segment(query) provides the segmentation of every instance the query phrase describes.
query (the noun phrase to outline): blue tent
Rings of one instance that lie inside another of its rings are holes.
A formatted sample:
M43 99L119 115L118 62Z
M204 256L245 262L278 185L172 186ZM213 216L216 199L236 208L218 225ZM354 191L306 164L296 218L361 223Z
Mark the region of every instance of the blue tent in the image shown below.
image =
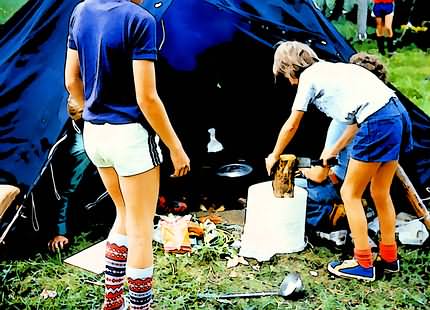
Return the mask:
M315 6L311 0L158 0L145 0L143 5L157 18L160 55L157 65L158 88L176 129L196 167L205 160L208 138L207 129L214 127L230 158L250 160L262 166L264 157L270 150L280 126L289 112L288 105L295 94L285 91L284 85L275 84L271 71L274 45L281 40L297 40L308 43L321 57L334 61L347 61L355 51ZM66 94L63 78L68 18L78 1L35 0L27 3L5 24L0 34L0 176L2 183L18 185L22 193L21 200L25 200L38 181L52 154L54 145L62 135L67 118L66 107ZM416 148L412 158L402 164L419 192L423 194L430 178L430 118L406 98L402 97L413 119ZM317 156L322 147L327 121L319 112L308 117L291 149L299 155ZM302 143L311 139L316 143Z

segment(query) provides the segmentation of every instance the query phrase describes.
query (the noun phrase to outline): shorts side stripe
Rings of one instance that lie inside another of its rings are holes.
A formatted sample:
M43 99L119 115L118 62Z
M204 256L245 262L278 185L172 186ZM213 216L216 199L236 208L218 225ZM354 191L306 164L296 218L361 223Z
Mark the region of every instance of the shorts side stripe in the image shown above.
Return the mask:
M160 165L161 161L159 157L158 149L157 145L158 146L155 140L155 135L151 134L149 134L148 140L150 156L152 161L153 165L156 166Z

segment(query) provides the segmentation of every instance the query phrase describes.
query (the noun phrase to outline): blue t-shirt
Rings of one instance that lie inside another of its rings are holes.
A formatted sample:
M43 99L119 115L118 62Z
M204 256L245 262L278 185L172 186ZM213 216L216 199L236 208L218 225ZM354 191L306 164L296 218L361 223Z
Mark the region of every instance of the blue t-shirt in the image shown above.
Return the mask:
M84 83L85 107L83 113L83 119L92 123L99 124L107 123L116 124L121 124L137 122L145 124L145 119L137 103L135 89L132 64L133 60L149 60L153 61L157 59L156 36L156 25L155 20L151 14L140 6L127 0L87 0L78 4L75 8L70 19L69 25L68 48L77 50L79 55L81 76Z

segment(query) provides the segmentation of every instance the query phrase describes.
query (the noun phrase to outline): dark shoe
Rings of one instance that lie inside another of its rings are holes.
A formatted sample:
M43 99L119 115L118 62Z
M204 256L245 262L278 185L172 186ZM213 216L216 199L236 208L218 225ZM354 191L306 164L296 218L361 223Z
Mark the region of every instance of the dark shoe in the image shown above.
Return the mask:
M375 263L377 269L384 272L385 273L395 273L400 272L400 263L399 259L398 259L393 262L387 262L383 260L378 256L378 257Z
M357 38L359 42L363 42L367 40L367 33L358 33Z
M340 277L370 281L375 281L375 267L370 267L366 268L361 266L355 259L350 260L346 260L342 262L333 261L328 264L328 270L333 274Z
M391 38L387 38L387 49L389 56L394 55L395 51L393 40L392 36Z
M381 55L385 55L385 41L384 43L385 38L382 36L377 36L376 39L378 50Z

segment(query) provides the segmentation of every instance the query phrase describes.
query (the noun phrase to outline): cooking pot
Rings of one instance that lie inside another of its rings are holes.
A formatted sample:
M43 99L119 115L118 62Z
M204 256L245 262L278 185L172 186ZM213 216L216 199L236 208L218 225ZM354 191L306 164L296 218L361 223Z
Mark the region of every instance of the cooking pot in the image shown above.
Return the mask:
M253 169L251 166L245 163L234 163L230 164L224 165L217 169L216 174L221 177L234 178L243 177L248 175L252 173Z
M226 208L233 209L244 207L238 201L239 198L246 198L247 196L248 187L252 184L254 173L254 168L248 163L243 160L239 160L236 162L222 165L215 169L215 183L214 194Z

